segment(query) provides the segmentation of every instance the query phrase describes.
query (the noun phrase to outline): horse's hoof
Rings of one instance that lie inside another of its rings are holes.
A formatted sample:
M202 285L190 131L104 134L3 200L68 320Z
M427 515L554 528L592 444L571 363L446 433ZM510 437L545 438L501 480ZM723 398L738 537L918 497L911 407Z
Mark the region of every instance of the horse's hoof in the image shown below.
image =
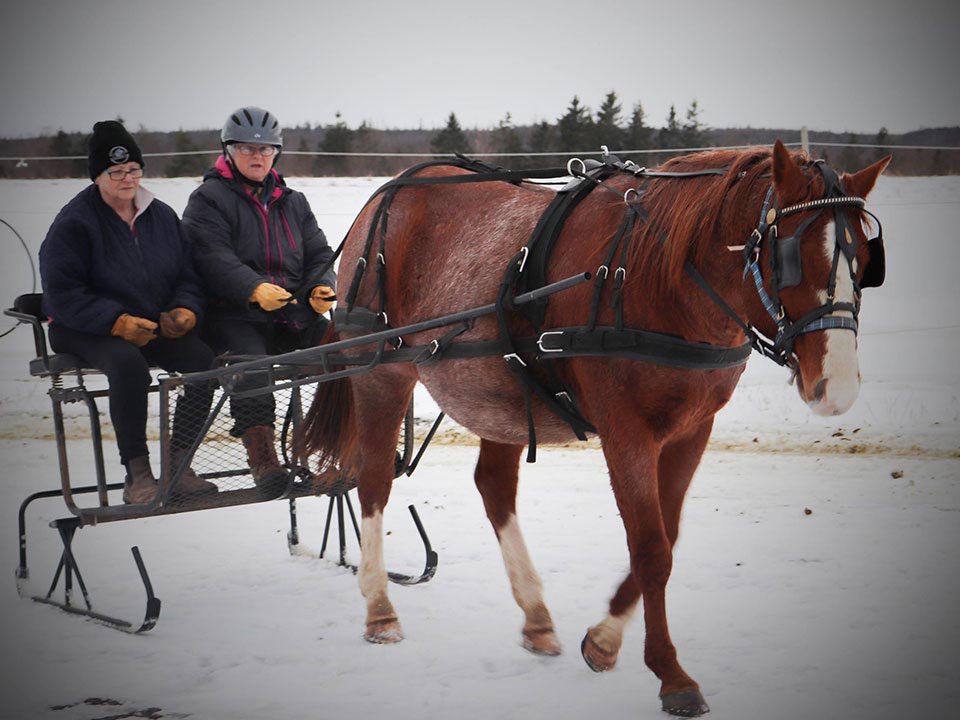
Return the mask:
M661 695L662 707L663 711L675 716L684 717L698 717L709 712L709 707L699 689L694 688Z
M532 653L544 656L557 656L561 654L561 647L559 642L553 629L546 629L534 631L523 631L523 647Z
M613 669L617 661L619 650L611 651L605 650L598 645L591 637L589 630L581 644L581 653L588 666L595 672L604 672Z
M367 628L364 637L368 642L376 644L393 644L402 641L404 637L400 623L396 618L367 622Z

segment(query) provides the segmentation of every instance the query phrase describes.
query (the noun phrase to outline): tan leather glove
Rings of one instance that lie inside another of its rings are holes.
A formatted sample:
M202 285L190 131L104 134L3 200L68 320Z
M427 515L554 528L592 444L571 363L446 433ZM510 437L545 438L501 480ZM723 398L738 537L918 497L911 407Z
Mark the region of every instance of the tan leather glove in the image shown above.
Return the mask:
M162 312L159 317L160 323L160 332L164 337L176 339L182 337L196 326L197 319L195 314L192 310L182 307L178 307L166 312Z
M327 286L315 286L312 291L309 300L311 306L317 314L322 314L328 311L333 305L336 298L333 289Z
M156 338L157 323L149 320L124 313L117 318L111 330L111 335L119 337L139 347L143 346Z
M249 300L258 304L264 311L271 312L275 311L283 307L288 303L295 304L297 302L287 290L275 284L264 282L257 286L252 293Z

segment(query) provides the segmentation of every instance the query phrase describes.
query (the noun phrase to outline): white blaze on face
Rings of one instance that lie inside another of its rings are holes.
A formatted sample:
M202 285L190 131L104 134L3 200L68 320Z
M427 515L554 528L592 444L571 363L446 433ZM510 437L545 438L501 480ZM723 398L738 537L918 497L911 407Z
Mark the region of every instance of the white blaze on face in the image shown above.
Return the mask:
M811 390L819 387L821 394L820 399L814 398L808 402L815 414L828 416L842 414L852 406L858 395L860 384L856 334L849 329L835 328L824 331L826 339L826 351L822 361L822 376ZM845 257L841 251L836 276L836 286L834 302L854 304L854 287ZM831 220L825 228L823 242L824 254L831 266L836 246L835 223ZM827 303L827 291L818 291L819 303ZM835 316L852 317L852 313L848 311L834 311ZM856 259L852 267L856 271Z

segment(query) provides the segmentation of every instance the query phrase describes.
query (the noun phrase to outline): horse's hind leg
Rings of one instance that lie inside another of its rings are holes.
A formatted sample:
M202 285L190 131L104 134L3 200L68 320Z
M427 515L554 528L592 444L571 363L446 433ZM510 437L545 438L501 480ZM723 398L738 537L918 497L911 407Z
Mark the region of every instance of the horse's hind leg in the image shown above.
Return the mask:
M559 655L560 646L555 634L552 619L544 603L541 580L532 563L516 517L516 499L520 457L523 446L499 444L486 440L481 440L480 453L475 472L475 481L484 503L487 515L496 533L515 600L524 613L523 646L532 652L545 655Z
M365 639L374 643L395 643L403 639L402 629L387 592L388 580L383 551L383 512L388 501L394 477L398 433L415 383L411 380L375 371L353 382L358 436L358 495L361 511L361 562L358 573L360 589L366 600L367 608Z

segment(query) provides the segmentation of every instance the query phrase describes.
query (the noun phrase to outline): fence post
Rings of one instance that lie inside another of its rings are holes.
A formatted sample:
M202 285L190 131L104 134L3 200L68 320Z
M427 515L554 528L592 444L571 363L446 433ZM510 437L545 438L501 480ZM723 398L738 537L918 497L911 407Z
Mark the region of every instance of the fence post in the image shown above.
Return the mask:
M800 132L800 137L801 147L804 152L809 155L809 143L808 130L806 126L802 126Z

